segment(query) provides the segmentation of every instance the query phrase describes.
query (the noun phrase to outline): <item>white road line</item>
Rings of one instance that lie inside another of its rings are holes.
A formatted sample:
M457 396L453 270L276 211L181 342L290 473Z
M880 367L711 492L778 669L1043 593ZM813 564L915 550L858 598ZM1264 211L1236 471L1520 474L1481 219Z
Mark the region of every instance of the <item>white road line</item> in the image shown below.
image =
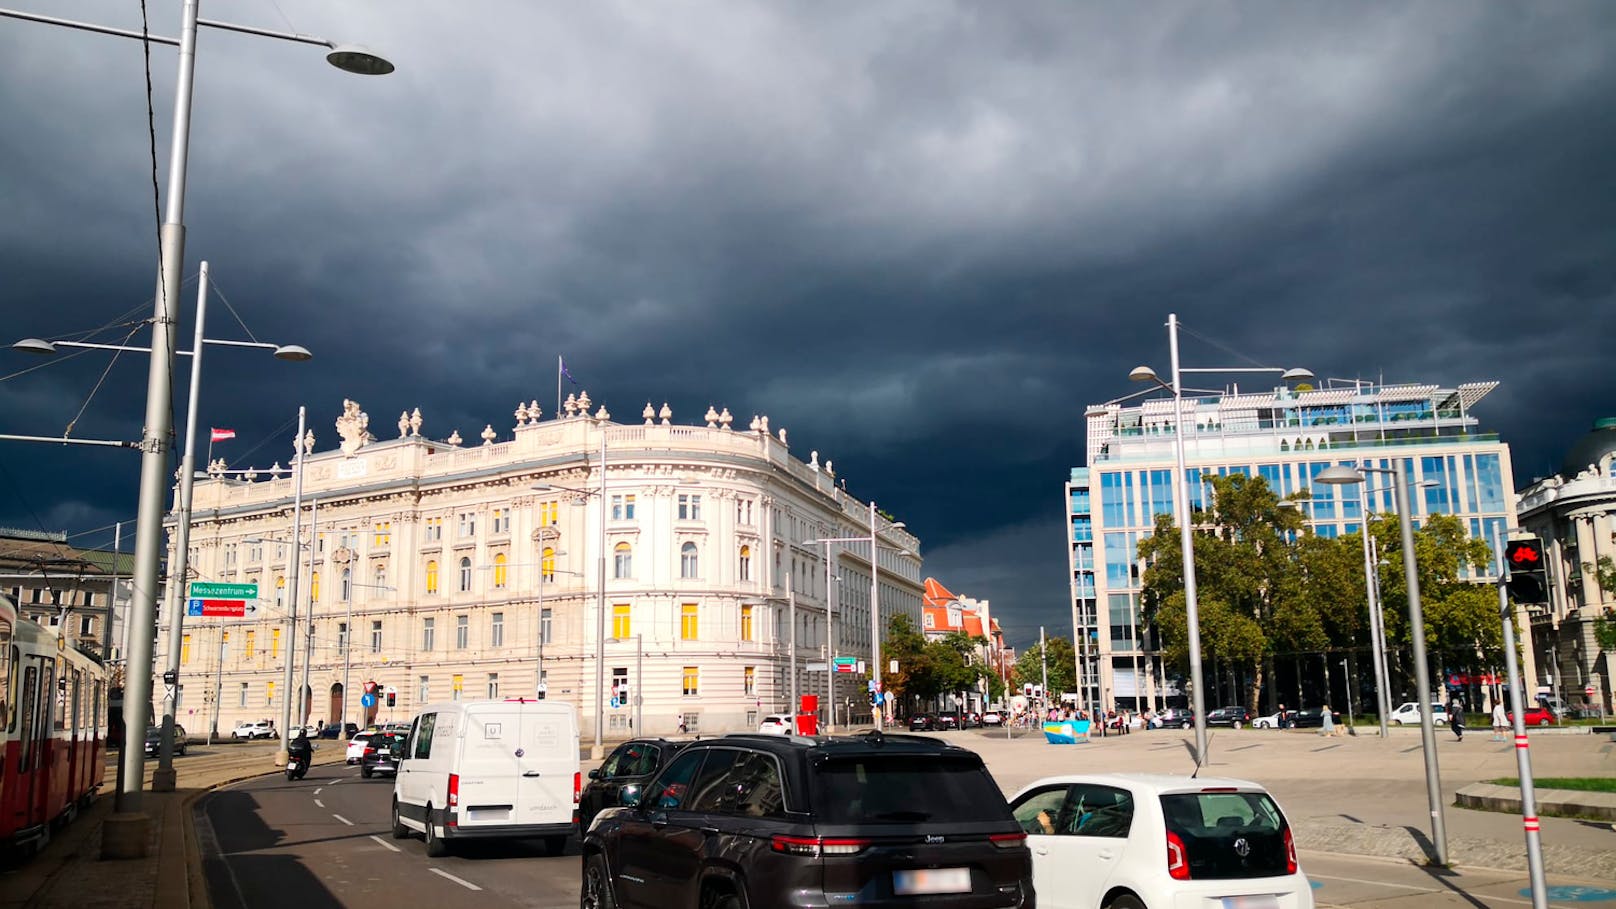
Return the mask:
M323 786L313 791L313 796L318 797L323 790Z
M480 891L482 888L454 875L435 867L429 867L428 870L473 891Z
M396 853L401 852L400 848L382 839L378 836L370 836L369 838L385 848Z
M317 798L313 800L317 807L324 808L326 807L322 800Z
M1430 893L1443 892L1436 889L1388 882L1308 873L1309 879L1355 883L1373 886L1385 887L1409 890L1416 892Z
M333 813L332 816L333 817L344 824L350 826L355 826L354 822L353 822L338 814Z

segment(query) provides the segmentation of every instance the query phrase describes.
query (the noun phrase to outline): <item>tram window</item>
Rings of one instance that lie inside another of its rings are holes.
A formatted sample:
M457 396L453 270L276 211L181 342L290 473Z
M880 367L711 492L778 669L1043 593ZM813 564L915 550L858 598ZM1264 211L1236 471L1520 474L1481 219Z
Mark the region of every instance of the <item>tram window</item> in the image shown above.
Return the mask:
M34 738L33 729L38 706L38 668L33 666L24 667L21 691L21 748L19 752L20 758L18 768L21 773L29 770L34 748Z
M58 674L56 666L52 666L47 673L47 696L51 698L55 709L52 711L54 731L59 732L65 730L67 719L67 705L68 697L66 671Z
M82 737L84 732L82 723L83 717L82 709L81 692L83 677L82 671L74 670L71 694L71 729L74 737Z
M12 680L11 675L11 627L9 622L0 621L0 727L11 728L14 718L10 712Z

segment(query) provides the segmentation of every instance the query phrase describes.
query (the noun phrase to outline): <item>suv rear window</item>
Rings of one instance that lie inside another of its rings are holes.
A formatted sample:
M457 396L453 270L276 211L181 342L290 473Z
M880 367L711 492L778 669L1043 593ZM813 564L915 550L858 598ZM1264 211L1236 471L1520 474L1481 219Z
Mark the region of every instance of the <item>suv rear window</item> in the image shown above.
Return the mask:
M1287 824L1278 807L1265 792L1202 792L1161 795L1161 801L1167 830L1183 841L1191 877L1195 879L1218 879L1288 875L1285 835Z
M814 813L826 824L896 824L1013 821L1003 795L976 755L921 756L912 753L835 756L814 765L811 784Z

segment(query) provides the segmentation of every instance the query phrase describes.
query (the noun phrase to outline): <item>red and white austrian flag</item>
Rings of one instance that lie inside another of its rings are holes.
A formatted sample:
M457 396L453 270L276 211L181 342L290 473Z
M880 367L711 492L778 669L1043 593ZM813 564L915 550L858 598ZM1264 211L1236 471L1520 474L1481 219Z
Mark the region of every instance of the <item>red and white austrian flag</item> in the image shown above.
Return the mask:
M232 429L211 428L211 442L218 442L232 439L236 437L236 432Z

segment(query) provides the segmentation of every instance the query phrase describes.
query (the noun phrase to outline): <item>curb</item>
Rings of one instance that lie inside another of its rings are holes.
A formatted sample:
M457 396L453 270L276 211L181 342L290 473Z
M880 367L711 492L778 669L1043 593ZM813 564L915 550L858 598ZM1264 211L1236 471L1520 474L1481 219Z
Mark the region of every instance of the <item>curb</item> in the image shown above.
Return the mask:
M1306 824L1293 827L1296 847L1300 850L1328 853L1343 853L1405 860L1420 865L1428 865L1436 861L1424 835L1403 827L1327 824ZM1527 871L1524 840L1514 843L1471 837L1449 837L1449 865L1482 869ZM1542 847L1545 871L1581 878L1616 879L1616 850L1596 850L1545 842Z
M1596 819L1616 822L1616 794L1557 789L1535 789L1537 812L1543 816ZM1458 790L1456 804L1464 808L1519 814L1523 808L1519 788L1486 783L1473 783Z

